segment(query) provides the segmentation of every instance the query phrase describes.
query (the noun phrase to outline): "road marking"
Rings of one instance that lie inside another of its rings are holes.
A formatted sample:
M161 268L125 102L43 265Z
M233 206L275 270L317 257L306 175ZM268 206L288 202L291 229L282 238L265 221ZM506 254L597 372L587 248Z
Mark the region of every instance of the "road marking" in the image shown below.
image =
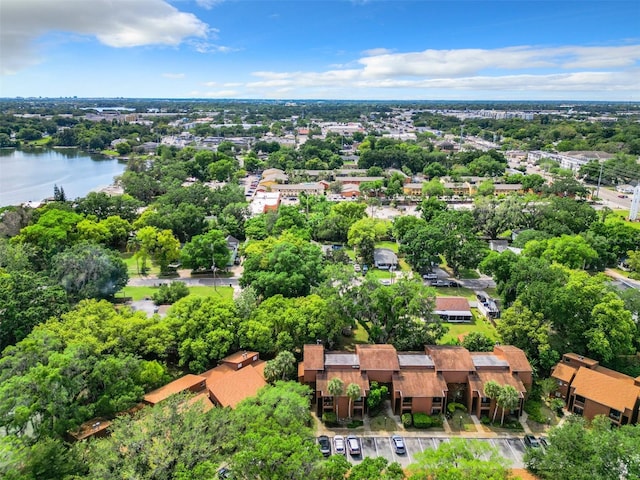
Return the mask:
M515 460L518 460L518 457L510 443L508 439L507 438L506 442L508 446L512 453ZM523 444L524 446L524 443Z
M420 437L418 437L418 441L420 446L420 451L423 452L424 450L424 448L421 441Z
M376 457L379 456L377 444L375 437L373 438L374 442L374 446L376 451Z

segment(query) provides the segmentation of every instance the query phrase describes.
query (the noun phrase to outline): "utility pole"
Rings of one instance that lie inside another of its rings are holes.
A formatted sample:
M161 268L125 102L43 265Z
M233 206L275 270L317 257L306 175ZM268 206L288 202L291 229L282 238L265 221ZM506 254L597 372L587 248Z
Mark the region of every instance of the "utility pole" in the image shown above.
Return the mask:
M599 198L599 192L600 188L603 169L604 164L602 162L600 165L600 169L597 186L596 193L595 197Z

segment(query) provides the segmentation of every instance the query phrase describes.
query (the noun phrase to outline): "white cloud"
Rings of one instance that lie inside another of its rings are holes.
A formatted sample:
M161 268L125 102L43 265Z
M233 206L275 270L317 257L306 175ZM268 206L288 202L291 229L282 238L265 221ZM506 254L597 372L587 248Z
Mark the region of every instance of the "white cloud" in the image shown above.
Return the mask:
M163 72L162 77L172 79L180 79L185 78L185 74L183 73L164 73Z
M371 56L384 55L393 53L393 50L388 49L384 48L375 48L367 50L366 50L361 53L366 56Z
M432 92L493 92L497 97L503 92L562 92L570 96L573 92L640 92L640 44L614 47L586 47L572 46L539 48L528 46L521 46L496 49L427 50L419 52L391 53L380 49L378 54L360 58L355 67L341 69L337 68L316 72L293 71L289 72L257 71L251 75L258 80L247 83L246 87L271 96L278 90L289 89L306 93L310 89L337 94L347 94L357 98L359 92L378 92L382 89L428 94Z
M3 0L0 21L0 42L2 46L0 61L3 74L14 73L39 61L40 57L35 45L38 39L49 32L61 32L95 37L105 45L117 48L150 45L178 45L190 37L207 38L210 31L209 26L190 13L181 12L164 0L57 0Z
M196 0L196 4L201 7L205 9L209 10L218 5L219 4L223 3L224 0Z

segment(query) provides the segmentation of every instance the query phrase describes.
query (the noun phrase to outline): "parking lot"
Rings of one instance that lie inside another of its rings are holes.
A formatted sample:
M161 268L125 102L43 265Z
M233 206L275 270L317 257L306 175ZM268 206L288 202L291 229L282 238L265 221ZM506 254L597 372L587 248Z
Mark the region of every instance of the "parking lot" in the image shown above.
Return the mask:
M436 449L441 443L450 441L446 438L438 437L405 437L404 442L406 447L407 453L403 455L396 454L390 436L386 437L358 437L361 443L362 455L354 457L347 453L347 459L352 463L356 464L361 462L364 457L375 457L380 456L386 458L390 463L396 461L405 467L414 462L414 455L427 449ZM476 439L484 442L488 442L491 446L497 449L500 454L510 462L511 468L524 468L523 456L525 452L525 446L521 438L516 437L508 438L496 438ZM330 436L332 445L334 439Z

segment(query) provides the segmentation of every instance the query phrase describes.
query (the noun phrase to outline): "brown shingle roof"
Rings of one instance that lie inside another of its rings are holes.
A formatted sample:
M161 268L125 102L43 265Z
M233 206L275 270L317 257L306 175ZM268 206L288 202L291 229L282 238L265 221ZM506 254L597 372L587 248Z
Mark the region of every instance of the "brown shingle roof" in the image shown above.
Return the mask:
M612 377L600 372L583 367L580 367L577 371L571 386L575 393L602 405L610 407L622 412L626 409L633 409L637 400L640 396L640 387L636 386L625 381Z
M386 344L378 345L369 345L363 344L361 345L356 345L356 352L359 358L361 370L370 371L378 370L387 371L396 371L400 369L396 349L391 345Z
M249 397L255 396L260 389L266 385L264 377L264 369L265 361L261 360L237 370L232 368L225 364L221 365L202 374L206 379L206 385L213 399L224 407L229 407L233 408L241 401Z
M226 357L221 360L221 362L225 362L232 363L236 364L241 363L249 358L251 358L254 356L259 356L258 352L244 351L239 351Z
M315 344L308 344L304 345L303 354L303 359L306 370L313 370L320 371L324 370L324 346Z
M435 297L435 309L440 311L444 310L455 311L470 311L469 303L467 299L463 297Z
M503 386L506 385L510 385L513 387L523 396L527 391L522 382L518 377L506 371L484 370L482 371L478 371L477 375L471 376L469 378L470 387L472 391L477 391L482 396L486 396L484 393L484 384L489 381L492 380Z
M426 347L426 352L430 355L434 362L436 371L475 371L475 367L470 354L463 346L440 346L430 345Z
M569 365L559 362L554 368L551 374L551 377L561 380L565 382L570 382L575 374L577 369Z
M363 395L364 397L369 390L370 386L368 377L366 373L362 373L358 370L353 369L349 370L333 370L329 372L323 372L318 374L316 381L316 391L321 392L323 396L330 396L330 394L327 387L330 380L334 378L340 378L344 384L344 391L346 396L346 389L350 383L354 383L360 386Z
M574 360L584 364L592 368L598 365L599 362L595 360L573 353L565 353L564 356L572 360Z
M172 395L189 390L195 392L205 388L205 378L202 376L188 374L172 382L149 393L144 396L144 401L153 405L164 400Z
M444 397L447 393L447 385L442 376L433 371L423 370L405 370L398 374L394 374L392 381L394 390L400 391L403 397L425 397L429 398L436 397Z
M516 372L532 372L533 370L524 352L520 349L511 345L498 345L494 347L494 354L505 359L510 364L511 371Z

